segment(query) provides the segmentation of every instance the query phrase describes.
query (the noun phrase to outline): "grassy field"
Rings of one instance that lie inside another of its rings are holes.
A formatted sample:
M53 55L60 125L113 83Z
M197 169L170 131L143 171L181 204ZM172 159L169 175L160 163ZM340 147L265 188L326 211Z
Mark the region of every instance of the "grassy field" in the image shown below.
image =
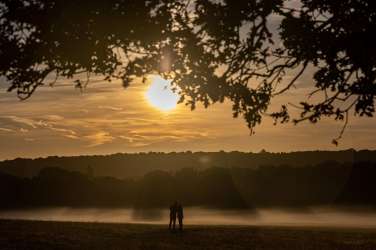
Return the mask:
M170 233L165 226L157 225L133 224L78 223L68 222L52 222L0 220L0 250L11 249L181 249L299 249L376 249L376 229L354 229L294 227L224 226L188 226L183 233Z

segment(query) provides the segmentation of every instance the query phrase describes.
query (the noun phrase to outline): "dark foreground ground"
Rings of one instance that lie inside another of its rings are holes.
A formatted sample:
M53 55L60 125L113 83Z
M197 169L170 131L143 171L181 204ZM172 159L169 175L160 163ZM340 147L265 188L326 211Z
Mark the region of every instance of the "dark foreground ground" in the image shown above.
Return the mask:
M45 222L0 220L0 249L107 249L231 249L342 249L376 249L376 229L309 228L249 226L245 227L231 226L190 226L182 233L170 233L165 226L134 224L75 223L65 222Z

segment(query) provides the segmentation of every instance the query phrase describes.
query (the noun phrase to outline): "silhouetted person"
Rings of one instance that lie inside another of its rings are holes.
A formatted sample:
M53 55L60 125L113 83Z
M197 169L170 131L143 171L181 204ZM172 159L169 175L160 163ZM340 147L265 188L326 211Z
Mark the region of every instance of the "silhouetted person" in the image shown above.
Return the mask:
M179 225L179 230L182 231L183 229L183 217L184 219L183 209L182 205L180 203L178 204L177 205L177 214Z
M170 206L170 218L169 227L170 231L171 229L175 230L176 223L177 207L178 205L176 201Z

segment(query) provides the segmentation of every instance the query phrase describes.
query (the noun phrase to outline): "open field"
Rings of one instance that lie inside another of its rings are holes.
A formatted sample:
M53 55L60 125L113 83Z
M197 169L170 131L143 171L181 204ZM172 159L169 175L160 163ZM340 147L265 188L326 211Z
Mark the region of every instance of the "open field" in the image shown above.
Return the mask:
M336 228L304 227L277 227L255 226L188 226L183 233L170 233L164 225L133 224L88 223L68 222L51 222L8 220L0 220L0 249L124 249L342 249L376 249L376 229Z

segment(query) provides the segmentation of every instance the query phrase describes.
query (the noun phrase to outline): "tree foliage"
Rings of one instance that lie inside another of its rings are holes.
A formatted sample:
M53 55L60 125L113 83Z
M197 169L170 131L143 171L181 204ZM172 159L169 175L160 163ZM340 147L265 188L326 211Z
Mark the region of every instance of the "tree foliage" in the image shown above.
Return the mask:
M42 168L38 175L31 178L18 177L0 172L0 193L1 197L0 210L5 209L40 207L118 207L135 207L142 217L143 209L158 208L168 208L172 201L178 199L185 207L206 207L218 209L234 209L277 208L305 208L319 206L353 206L375 208L376 202L376 164L371 162L341 163L331 161L313 165L303 165L296 167L285 165L267 165L256 168L249 166L230 168L213 167L205 169L185 168L172 172L168 172L159 170L150 172L136 179L120 179L112 177L93 177L77 172L69 171L54 167Z
M241 0L237 1L179 0L153 0L143 1L109 0L105 1L93 0L74 1L68 0L0 0L0 75L5 76L10 85L9 90L15 90L20 99L27 99L40 85L53 84L58 78L71 78L78 88L85 86L93 75L102 75L105 80L121 79L127 87L135 77L145 78L149 74L159 74L172 80L172 84L181 95L181 100L193 109L200 102L206 107L215 102L232 101L234 117L242 115L251 129L261 122L263 116L268 115L280 122L290 121L289 105L283 105L280 111L275 112L267 110L272 98L285 92L295 85L300 76L309 69L313 70L312 96L317 94L320 98L304 98L298 106L301 115L293 118L294 123L306 120L316 122L324 116L347 121L350 112L360 116L372 116L374 112L376 65L376 2L369 0L300 0L294 4L287 0Z

